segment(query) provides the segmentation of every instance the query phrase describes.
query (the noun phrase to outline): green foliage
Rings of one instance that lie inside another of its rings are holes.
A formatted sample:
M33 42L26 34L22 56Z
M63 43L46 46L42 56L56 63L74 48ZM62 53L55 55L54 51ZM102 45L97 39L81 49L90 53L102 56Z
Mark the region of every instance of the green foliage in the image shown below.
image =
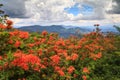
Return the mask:
M104 54L103 58L96 63L98 64L95 64L95 67L93 71L91 76L92 78L92 80L119 80L120 78L119 74L120 76L120 55L119 55L114 52L114 53L109 54L109 53Z
M9 49L7 44L4 43L7 43L9 35L9 33L5 31L4 32L0 32L0 55L1 55L7 51L5 50L8 50Z
M120 27L115 25L112 27L115 27L117 30L118 31L120 32Z
M117 49L117 51L120 51L120 35L116 35L115 41L115 45Z
M67 39L63 39L58 37L58 35L50 33L50 34L45 31L41 33L30 33L22 31L16 30L7 31L3 29L0 33L0 40L1 38L0 45L0 56L0 79L3 80L19 80L17 79L23 80L24 78L27 80L84 80L83 75L89 80L110 80L119 79L120 71L119 64L120 60L119 55L120 55L119 50L115 52L114 45L118 48L116 44L119 38L110 34L104 35L98 31L96 32L92 32L85 35L81 38L71 37ZM71 72L68 71L70 66L70 70L72 69L71 66L73 67L73 71ZM113 42L114 38L116 38L115 43ZM34 67L39 66L38 69ZM86 68L84 73L84 68Z

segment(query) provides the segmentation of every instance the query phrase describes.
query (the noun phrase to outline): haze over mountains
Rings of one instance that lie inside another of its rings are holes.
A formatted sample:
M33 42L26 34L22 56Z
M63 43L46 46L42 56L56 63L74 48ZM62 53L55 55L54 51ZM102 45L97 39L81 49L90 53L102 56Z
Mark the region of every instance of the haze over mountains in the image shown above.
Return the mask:
M46 26L34 25L32 26L24 26L17 29L19 29L24 31L35 32L41 32L45 30L49 32L49 33L52 32L58 33L60 36L61 37L70 37L68 36L73 35L77 36L78 34L82 34L81 35L92 31L96 28L94 26L90 27L92 26L70 26L56 25ZM113 27L105 27L104 26L100 27L101 31L104 32L109 32L107 31L112 32L116 33L118 31Z

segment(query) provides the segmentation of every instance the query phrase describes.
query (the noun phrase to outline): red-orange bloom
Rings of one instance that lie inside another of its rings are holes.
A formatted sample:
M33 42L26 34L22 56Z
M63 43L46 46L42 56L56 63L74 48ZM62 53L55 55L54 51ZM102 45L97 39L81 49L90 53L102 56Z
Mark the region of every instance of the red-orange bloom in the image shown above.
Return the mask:
M39 57L35 56L32 54L25 54L20 51L18 53L18 51L15 53L14 54L15 59L12 61L12 65L20 67L25 70L28 70L30 65L32 69L36 71L36 70L39 71L39 67L41 67L40 61Z
M82 76L83 80L87 80L87 77L84 75Z
M56 66L54 67L55 71L59 71L61 68L58 66Z
M3 59L1 55L0 58L1 61Z
M39 55L42 55L42 49L39 49L38 52Z
M0 23L0 27L1 29L5 29L6 27L6 26Z
M14 23L10 20L6 20L7 25L9 26L13 24Z
M75 79L78 75L76 74L75 74L73 75Z
M44 36L48 34L48 32L47 31L43 31L42 34L43 36L44 34Z
M23 39L28 39L29 37L29 33L27 32L20 31L19 33L19 37Z
M98 58L101 58L102 57L102 53L100 53L96 54L97 59Z
M72 59L73 61L77 59L78 58L78 54L74 53L71 57L71 61Z
M55 44L58 45L65 46L65 43L63 39L62 38L58 40L58 42L57 40Z
M29 42L28 47L32 48L35 44L31 43L30 44Z
M84 73L89 73L89 69L86 67L84 67L83 70Z
M10 44L14 43L13 42L13 40L11 39L7 42Z
M17 30L11 32L9 32L10 36L10 37L15 36L17 36L19 33L19 31Z
M11 26L6 26L7 29L11 29L13 27Z
M70 74L76 69L72 66L71 66L67 69L69 74Z
M60 61L60 57L58 55L54 55L50 57L55 64L58 64Z
M20 46L21 44L21 42L20 41L16 41L14 45L16 48Z
M60 76L64 76L65 74L62 70L58 70L60 71L56 71L58 72Z
M71 60L71 58L72 57L68 56L67 55L66 60Z

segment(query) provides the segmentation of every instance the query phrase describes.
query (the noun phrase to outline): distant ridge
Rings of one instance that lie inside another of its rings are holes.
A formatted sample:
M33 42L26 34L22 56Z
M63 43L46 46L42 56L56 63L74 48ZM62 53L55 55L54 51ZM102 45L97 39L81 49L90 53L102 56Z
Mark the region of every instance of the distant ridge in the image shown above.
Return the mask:
M94 27L92 27L88 26L90 27L78 26L69 26L57 25L45 26L37 25L33 25L31 26L23 26L19 28L17 28L17 29L30 32L41 32L45 30L49 32L49 33L53 32L58 33L60 37L62 37L66 38L70 36L71 35L75 35L76 36L91 32L92 31L94 31L92 30L96 28ZM107 27L101 26L103 27L100 27L103 33L104 32L108 32L106 31L111 32L117 33L116 32L118 31L113 27Z
M41 32L45 30L49 32L49 33L52 32L58 33L60 36L61 37L65 37L65 38L70 36L71 35L75 35L76 36L77 35L77 31L81 32L78 34L82 34L90 32L90 30L88 29L86 29L78 27L65 28L65 26L59 25L43 26L38 25L34 25L32 26L25 26L18 28L17 29L30 32Z

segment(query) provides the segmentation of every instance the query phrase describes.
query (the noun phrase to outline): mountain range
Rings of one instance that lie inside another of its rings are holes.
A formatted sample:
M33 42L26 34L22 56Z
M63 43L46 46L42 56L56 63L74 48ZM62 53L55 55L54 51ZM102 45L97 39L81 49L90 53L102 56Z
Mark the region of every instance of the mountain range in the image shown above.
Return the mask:
M83 34L88 33L94 30L95 28L96 27L91 27L77 26L69 26L57 25L45 26L37 25L34 25L30 26L23 26L19 28L17 28L17 29L30 32L41 32L45 30L49 32L49 33L53 32L58 33L60 37L62 37L66 38L70 36L71 35L73 35L78 36L79 34L79 36ZM112 32L116 32L116 29L113 27L107 27L109 28L105 27L103 27L101 28L102 32L107 32L108 31Z

